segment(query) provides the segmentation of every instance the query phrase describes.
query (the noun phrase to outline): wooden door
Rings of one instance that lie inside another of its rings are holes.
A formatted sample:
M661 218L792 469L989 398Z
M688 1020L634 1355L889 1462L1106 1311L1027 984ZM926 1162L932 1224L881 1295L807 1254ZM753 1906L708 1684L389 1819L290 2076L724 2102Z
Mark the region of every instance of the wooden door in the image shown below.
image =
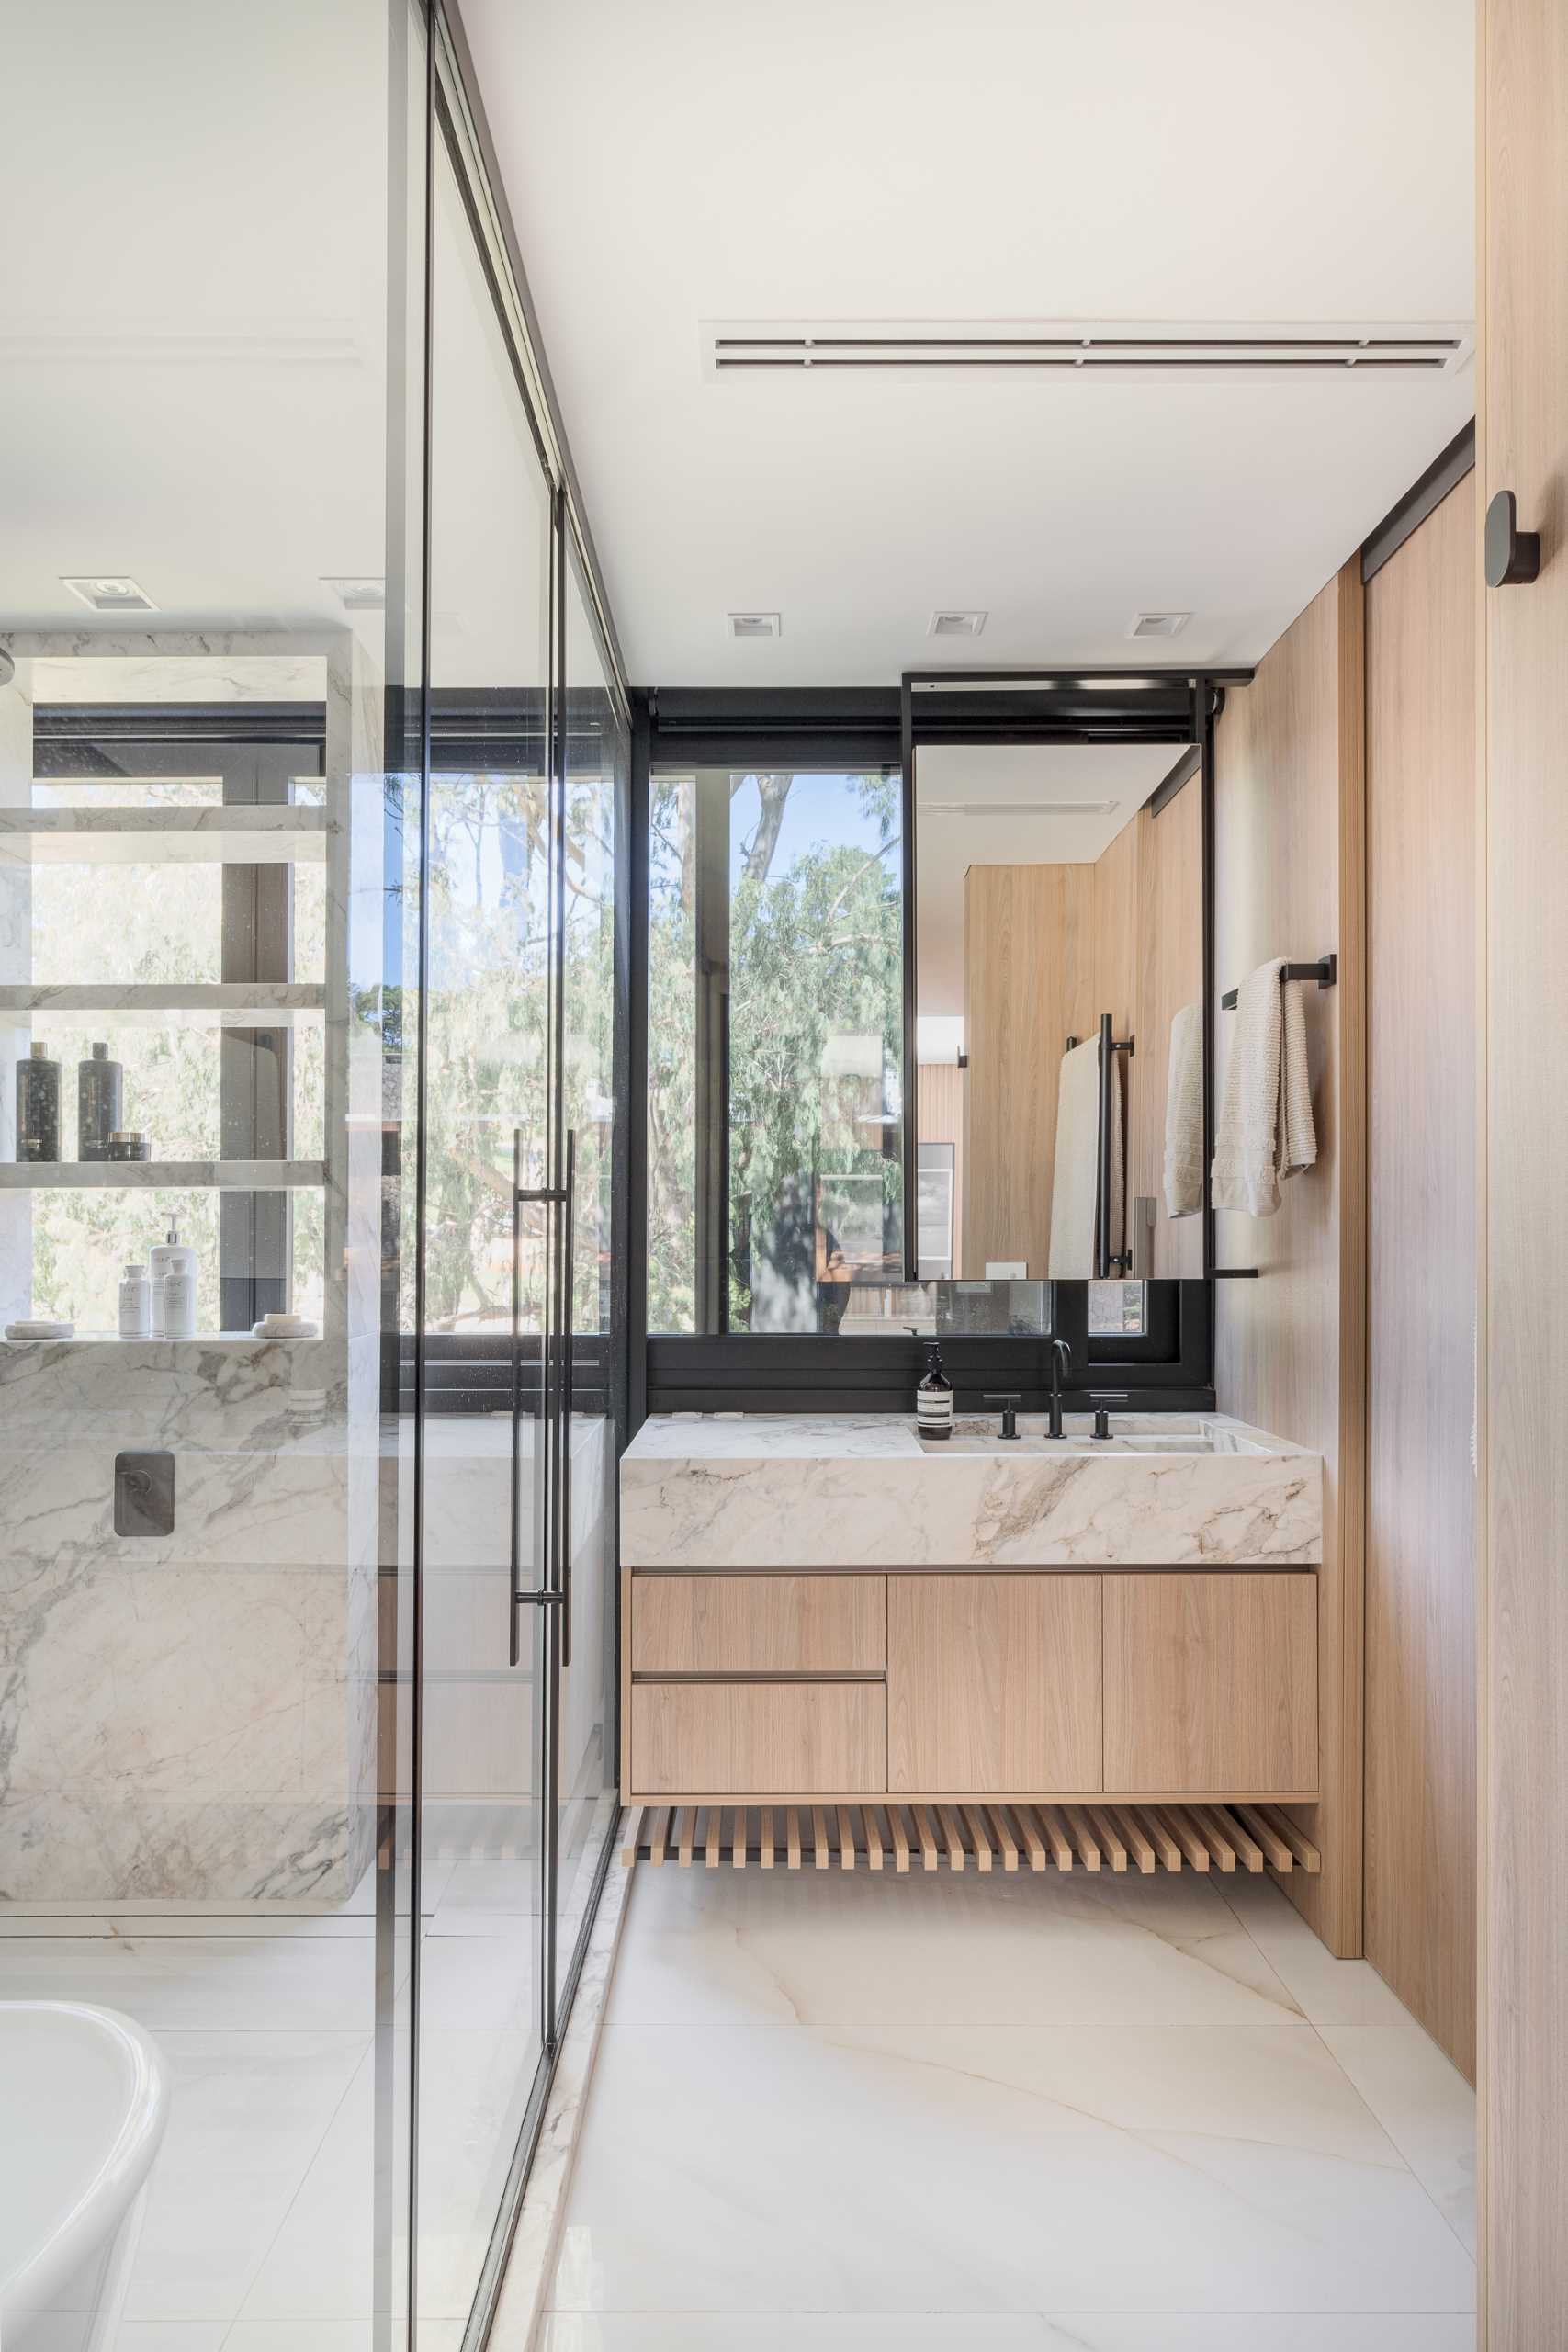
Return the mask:
M1568 2300L1568 1894L1562 1825L1568 1815L1568 1222L1564 1216L1568 1094L1559 1071L1568 1023L1568 10L1560 0L1483 0L1480 14L1481 234L1478 508L1504 489L1516 493L1520 526L1540 532L1540 576L1531 584L1482 590L1484 932L1482 1343L1483 1603L1481 1607L1483 2324L1488 2352L1547 2352L1562 2344Z
M1475 482L1461 482L1366 585L1369 1006L1369 1340L1366 1596L1365 1954L1456 2064L1473 2080L1475 2042L1475 1648L1474 1489L1472 1458L1475 1239Z
M953 1573L888 1577L888 1789L939 1794L1088 1793L1101 1788L1100 1578L1093 1575Z

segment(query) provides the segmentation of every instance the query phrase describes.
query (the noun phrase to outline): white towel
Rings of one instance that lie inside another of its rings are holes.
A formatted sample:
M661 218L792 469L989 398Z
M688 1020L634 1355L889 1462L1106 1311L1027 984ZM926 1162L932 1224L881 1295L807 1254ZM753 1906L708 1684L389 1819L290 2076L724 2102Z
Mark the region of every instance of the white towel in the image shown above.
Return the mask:
M1172 1220L1201 1212L1203 1204L1203 1054L1201 1006L1195 1002L1179 1009L1172 1018L1169 1039L1163 1180L1167 1214Z
M1047 1276L1054 1280L1092 1280L1095 1272L1099 1196L1100 1041L1096 1035L1066 1054L1060 1067ZM1111 1171L1111 1210L1110 1250L1116 1254L1123 1249L1124 1197L1122 1056L1111 1054L1112 1101Z
M1304 1013L1298 983L1280 985L1283 959L1274 959L1253 971L1239 987L1235 1023L1217 1129L1213 1170L1213 1205L1265 1216L1276 1214L1280 1204L1280 1181L1312 1165L1317 1155L1307 1064Z

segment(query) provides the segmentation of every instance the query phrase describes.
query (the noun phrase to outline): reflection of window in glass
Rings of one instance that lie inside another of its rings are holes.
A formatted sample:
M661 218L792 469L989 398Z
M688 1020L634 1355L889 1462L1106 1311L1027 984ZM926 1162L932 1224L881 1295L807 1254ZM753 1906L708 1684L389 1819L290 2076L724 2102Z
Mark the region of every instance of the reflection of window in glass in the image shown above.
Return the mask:
M1089 1337L1144 1336L1146 1331L1146 1285L1141 1282L1089 1282L1088 1287L1088 1332Z
M840 1329L855 1286L897 1283L902 1272L902 901L898 776L888 773L786 770L655 777L650 824L649 1029L649 1328L811 1331Z
M648 1329L656 1331L694 1331L695 1326L695 1069L696 1065L695 832L696 791L694 776L654 775L650 789L649 865L648 1026Z
M924 1279L946 1280L953 1274L955 1147L952 1142L920 1142L919 1146L918 1251L919 1272Z

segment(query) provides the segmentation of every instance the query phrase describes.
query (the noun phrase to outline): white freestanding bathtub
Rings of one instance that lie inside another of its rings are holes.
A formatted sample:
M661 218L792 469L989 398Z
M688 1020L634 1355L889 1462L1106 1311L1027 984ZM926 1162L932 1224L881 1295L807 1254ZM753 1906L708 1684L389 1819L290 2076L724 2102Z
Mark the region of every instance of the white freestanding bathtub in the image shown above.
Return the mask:
M118 2012L72 2002L0 2001L0 2341L5 2352L28 2352L37 2340L79 2352L107 2352L114 2345L140 2225L146 2183L164 2127L168 2103L167 2075L154 2045L140 2025ZM54 2314L46 2324L34 2324L43 2311Z

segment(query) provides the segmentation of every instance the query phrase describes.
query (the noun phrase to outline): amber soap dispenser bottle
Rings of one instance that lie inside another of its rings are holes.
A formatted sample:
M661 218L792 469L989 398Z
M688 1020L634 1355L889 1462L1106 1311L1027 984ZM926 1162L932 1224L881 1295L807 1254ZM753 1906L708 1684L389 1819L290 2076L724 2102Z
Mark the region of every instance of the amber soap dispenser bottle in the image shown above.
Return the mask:
M923 1440L946 1440L952 1436L953 1414L953 1388L943 1371L939 1346L934 1341L929 1344L927 1370L917 1389L917 1433Z

